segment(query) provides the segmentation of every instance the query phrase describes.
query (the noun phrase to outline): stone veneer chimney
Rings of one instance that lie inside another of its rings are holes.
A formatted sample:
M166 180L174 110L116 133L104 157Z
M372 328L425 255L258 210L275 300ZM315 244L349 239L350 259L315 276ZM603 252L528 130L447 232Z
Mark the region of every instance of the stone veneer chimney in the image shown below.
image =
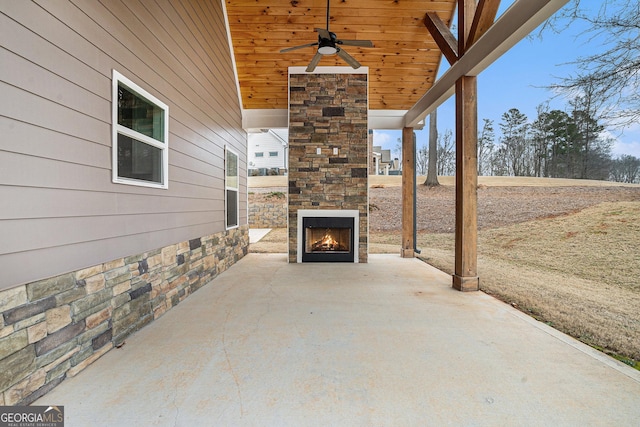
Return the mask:
M298 210L357 210L359 214L359 242L355 242L358 262L367 262L368 256L368 101L367 95L368 91L367 73L349 74L324 74L320 72L313 73L289 74L290 103L289 108L289 186L288 209L289 233L289 262L297 262Z

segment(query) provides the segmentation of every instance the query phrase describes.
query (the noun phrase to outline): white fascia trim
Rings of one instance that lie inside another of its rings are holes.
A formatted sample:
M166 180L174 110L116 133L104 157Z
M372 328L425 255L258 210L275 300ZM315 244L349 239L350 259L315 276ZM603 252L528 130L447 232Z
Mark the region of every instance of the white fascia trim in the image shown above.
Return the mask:
M288 128L288 110L284 109L245 109L243 112L243 128L248 132L260 132L260 129ZM404 127L406 110L369 110L368 114L369 128L375 130L386 130L401 129ZM417 129L422 129L424 125L424 120L418 123L414 128Z
M255 130L275 128L288 128L288 109L246 109L242 111L242 126L246 131L251 132Z
M235 56L232 39L229 23L229 20L225 0L220 1L222 8L225 25L225 29L227 36L227 41L230 52L236 87L239 105L241 112L243 119L244 117L244 112L242 99L236 61L235 60ZM244 130L246 128L243 126Z

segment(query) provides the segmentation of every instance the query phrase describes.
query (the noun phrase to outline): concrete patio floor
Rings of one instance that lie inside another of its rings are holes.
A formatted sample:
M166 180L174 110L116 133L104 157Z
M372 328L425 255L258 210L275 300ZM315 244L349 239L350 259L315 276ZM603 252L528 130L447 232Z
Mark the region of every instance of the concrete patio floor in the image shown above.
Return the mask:
M369 264L287 264L285 254L251 254L152 324L127 339L123 348L113 350L75 377L68 379L34 405L65 405L66 426L434 426L530 426L638 425L640 418L640 373L480 292L462 294L450 288L451 277L415 259L403 259L396 255L371 255Z

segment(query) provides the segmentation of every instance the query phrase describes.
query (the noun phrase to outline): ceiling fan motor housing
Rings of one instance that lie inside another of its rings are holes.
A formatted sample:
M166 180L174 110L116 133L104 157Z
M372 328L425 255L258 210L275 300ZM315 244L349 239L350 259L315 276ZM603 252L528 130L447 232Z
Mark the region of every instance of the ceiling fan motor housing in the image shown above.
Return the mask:
M338 49L334 40L335 36L332 32L332 40L326 39L319 36L319 45L318 52L323 55L328 55L337 54Z

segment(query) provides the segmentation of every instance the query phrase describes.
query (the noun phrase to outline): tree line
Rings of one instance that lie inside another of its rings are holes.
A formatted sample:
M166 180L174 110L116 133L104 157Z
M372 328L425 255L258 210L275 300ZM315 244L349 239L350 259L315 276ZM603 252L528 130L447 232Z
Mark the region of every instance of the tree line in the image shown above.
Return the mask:
M588 94L574 98L569 104L568 111L549 109L545 104L537 107L537 115L532 121L516 108L512 108L503 114L498 125L502 135L496 139L494 120L484 119L478 133L478 174L494 176L519 176L605 180L632 183L640 183L640 159L630 155L625 155L613 158L611 152L613 142L595 116L595 112L591 109ZM437 175L455 175L455 141L452 131L448 129L437 136ZM428 171L429 149L427 144L417 148L416 159L417 174L426 175Z

